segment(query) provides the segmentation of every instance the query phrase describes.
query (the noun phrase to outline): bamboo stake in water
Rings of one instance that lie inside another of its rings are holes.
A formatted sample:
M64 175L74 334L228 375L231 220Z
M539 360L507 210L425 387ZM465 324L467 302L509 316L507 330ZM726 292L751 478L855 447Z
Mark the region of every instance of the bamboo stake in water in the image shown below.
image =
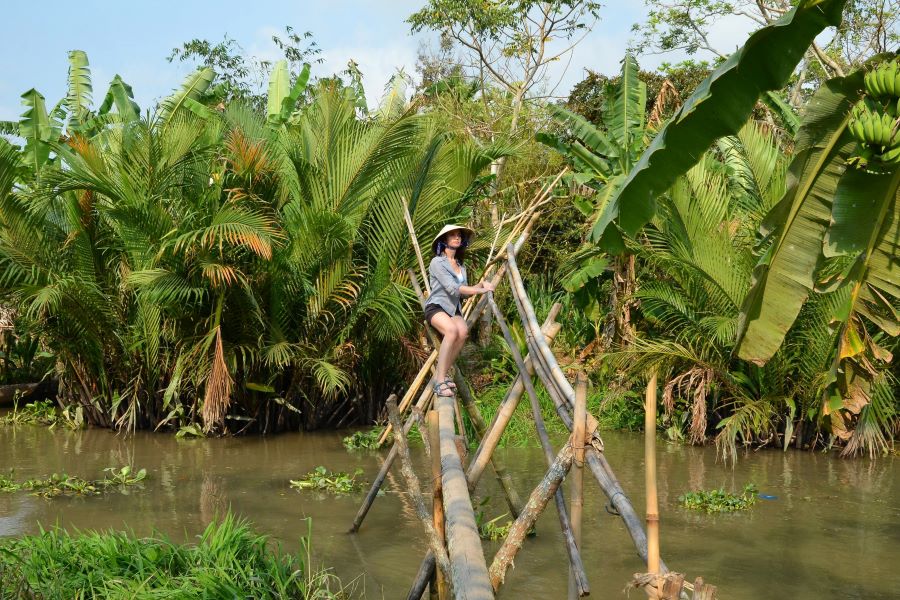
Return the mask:
M654 370L647 385L645 397L645 440L646 488L647 558L648 573L660 574L659 524L656 469L656 451L655 447L656 437L657 381L657 375Z
M431 447L431 468L433 495L433 515L434 527L443 546L446 547L444 516L441 479L441 468L438 413L434 410L428 412L427 419L429 435L429 440ZM449 591L446 579L440 570L435 570L432 588L432 596L436 595L439 600L450 600Z
M572 490L570 516L576 545L583 552L582 541L583 485L583 471L585 455L586 401L587 378L584 372L579 372L577 376L575 390L574 425L572 435L572 444L574 452L573 468L570 474L572 481ZM570 567L569 582L569 600L575 600L580 597L576 585L575 575Z
M412 499L417 513L424 526L431 550L435 554L437 566L445 577L449 577L451 569L449 557L443 542L443 536L437 533L432 520L427 513L419 482L413 469L405 436L397 435L395 444L401 459L401 471L406 481L408 490ZM389 417L398 432L401 428L395 395L391 395L387 401Z

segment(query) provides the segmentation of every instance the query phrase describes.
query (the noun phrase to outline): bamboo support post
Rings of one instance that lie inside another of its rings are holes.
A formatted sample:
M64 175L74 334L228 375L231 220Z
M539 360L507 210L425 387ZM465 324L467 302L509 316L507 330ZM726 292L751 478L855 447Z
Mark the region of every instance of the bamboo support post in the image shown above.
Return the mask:
M439 420L437 410L430 410L427 418L428 422L429 438L431 446L431 468L433 495L433 519L435 529L444 547L446 546L445 529L441 479L441 465L439 435ZM435 570L432 564L434 575L432 579L432 595L437 595L439 600L450 600L446 577L440 572ZM432 559L435 554L432 552Z
M406 391L399 405L398 410L403 414L413 398L420 388L425 379L429 376L431 370L437 359L437 352L433 352L428 358L418 372L412 383ZM380 436L377 446L381 446L387 438L392 429L389 422Z
M485 423L472 395L470 387L458 368L455 374L455 382L457 386L458 396L462 401L479 441L479 448L483 447L483 442L486 431ZM487 458L490 462L495 473L499 484L503 491L513 518L517 517L521 509L522 503L510 476L501 460L493 455L488 455ZM471 462L466 472L470 492L475 491L470 478Z
M488 462L493 459L493 454L508 424L512 417L525 390L520 374L510 387L495 416L473 457L468 469L467 476L469 480L470 491L474 491L475 486ZM549 343L561 329L561 324L553 322L549 316L543 327L545 336ZM525 365L529 378L534 373L531 355L525 357ZM514 519L518 514L517 513L513 515Z
M517 345L512 337L505 319L494 301L492 292L487 292L486 296L497 323L501 330L518 369L531 403L533 415L539 439L549 466L554 460L552 447L542 418L540 403L531 379L528 375L523 359ZM558 488L554 495L561 529L563 534L571 568L575 575L576 585L580 596L589 595L589 587L583 563L572 532L568 512L562 492Z
M401 434L395 437L395 442L392 448L381 467L355 517L349 533L356 533L361 525L373 503L398 453L396 438L402 436L406 436L411 428L415 421L415 417L410 415L402 428ZM424 410L434 393L427 387L421 394L415 406L420 410Z
M454 367L453 372L454 381L457 386L457 391L455 405L458 430L462 433L464 447L467 447L461 413L459 409L460 398L465 407L478 437L479 444L484 434L484 422L472 396L470 388L465 380L459 367ZM505 466L500 462L491 458L491 462L513 516L518 515L521 506L521 502L509 476L506 472ZM425 329L430 341L435 349L439 350L440 343L430 326L426 322ZM413 280L413 288L424 310L425 304L425 298L419 285ZM409 270L410 276L415 274ZM558 314L558 309L554 315Z
M619 483L601 450L591 445L587 450L586 461L592 473L614 509L621 517L629 533L642 560L647 561L647 538L640 519L637 515L632 504ZM574 424L565 407L557 405L557 412L570 432ZM559 390L574 403L574 390L563 376ZM515 260L516 252L513 248L512 260L507 260L507 266L511 272L515 270L514 277L519 274ZM549 349L542 351L543 345L538 346L548 363L555 363L555 359ZM588 431L595 427L596 420L588 414ZM530 328L530 320L521 314L527 332ZM660 572L667 572L665 564L660 558ZM529 304L526 294L519 299L524 304ZM594 436L594 444L602 444L598 436ZM520 290L524 295L524 288L513 290L513 296ZM521 281L520 275L516 280ZM531 336L536 340L538 336ZM550 397L556 401L555 396Z
M451 396L437 398L437 408L439 415L439 429L443 503L446 521L446 535L451 567L451 581L457 597L472 600L493 600L493 595L473 509L460 459L456 449L453 414L453 401Z
M395 444L401 459L401 472L406 480L407 488L413 501L416 512L424 526L431 550L436 558L436 564L444 576L449 578L451 567L449 556L443 542L443 536L436 531L432 518L427 511L419 482L413 469L405 436L397 436ZM389 417L398 431L400 430L399 414L396 404L396 395L391 395L387 401Z
M586 425L586 401L587 379L583 372L579 372L576 381L576 396L574 416L574 425L572 433L572 443L574 454L571 480L571 503L570 516L576 544L580 551L582 550L583 479L583 470L585 453ZM580 597L576 588L575 575L570 568L569 583L569 600L574 600Z
M496 592L504 580L507 569L514 559L526 536L549 501L551 497L555 496L563 479L571 466L573 458L573 452L571 444L567 443L555 458L543 479L531 494L522 512L513 524L507 537L496 554L489 570L491 585Z
M659 522L656 469L656 419L657 397L657 375L654 370L647 384L645 396L645 472L646 494L646 521L648 544L647 569L650 574L659 574L659 558L660 554L659 541Z

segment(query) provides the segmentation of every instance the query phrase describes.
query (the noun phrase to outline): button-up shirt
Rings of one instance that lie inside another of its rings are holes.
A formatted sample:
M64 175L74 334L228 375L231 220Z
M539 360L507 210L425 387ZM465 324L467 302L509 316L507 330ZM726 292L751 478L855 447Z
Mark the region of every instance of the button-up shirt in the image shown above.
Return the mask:
M460 280L448 257L442 254L433 258L429 266L429 276L431 293L425 305L436 304L450 315L455 315L457 311L461 311L461 301L460 286L467 285L467 278L465 266L460 266L462 276Z

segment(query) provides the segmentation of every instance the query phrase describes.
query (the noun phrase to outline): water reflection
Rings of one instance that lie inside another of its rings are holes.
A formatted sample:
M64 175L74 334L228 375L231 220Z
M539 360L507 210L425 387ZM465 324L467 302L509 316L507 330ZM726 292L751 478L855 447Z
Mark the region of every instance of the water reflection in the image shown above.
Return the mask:
M214 517L230 507L294 552L311 519L316 555L346 579L364 575L360 584L370 597L394 598L406 592L426 548L421 528L398 472L387 477L386 494L377 500L358 536L345 534L361 499L294 492L287 483L319 465L350 472L360 467L371 481L381 464L385 453L346 453L337 433L284 435L268 438L177 440L167 435L142 434L123 436L100 430L73 432L23 427L0 429L0 473L14 469L18 478L41 477L57 471L88 478L100 477L104 468L129 464L149 470L144 489L124 495L46 500L20 493L0 495L0 537L36 532L39 524L94 529L126 527L143 536L155 528L175 539L193 539ZM816 453L763 451L743 455L733 467L716 461L715 448L692 448L661 443L659 460L663 556L670 565L692 578L699 574L720 587L722 597L739 600L770 596L802 598L899 598L900 592L900 464L897 460L847 461ZM594 598L622 598L624 583L641 567L622 523L604 511L605 499L587 475L584 555ZM528 539L507 579L501 598L562 597L566 588L565 552L552 508L537 523L538 537ZM677 496L691 489L740 489L749 481L776 499L763 501L745 514L709 516L678 509ZM639 436L605 433L607 456L639 512L643 502L643 445ZM522 496L529 494L546 467L539 450L512 449L500 451ZM476 497L489 519L508 510L491 473L487 473ZM417 448L415 458L423 485L429 481L427 457ZM500 543L485 543L486 553L491 557Z

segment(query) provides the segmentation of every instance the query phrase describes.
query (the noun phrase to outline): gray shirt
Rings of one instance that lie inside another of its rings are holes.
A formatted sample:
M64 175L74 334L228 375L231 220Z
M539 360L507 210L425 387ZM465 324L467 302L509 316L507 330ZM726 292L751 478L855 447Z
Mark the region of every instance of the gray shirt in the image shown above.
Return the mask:
M431 290L431 294L427 300L426 305L435 304L451 315L455 315L458 309L461 313L461 301L460 286L468 285L465 266L461 266L462 279L460 280L449 259L445 254L433 258L429 266L429 278Z

